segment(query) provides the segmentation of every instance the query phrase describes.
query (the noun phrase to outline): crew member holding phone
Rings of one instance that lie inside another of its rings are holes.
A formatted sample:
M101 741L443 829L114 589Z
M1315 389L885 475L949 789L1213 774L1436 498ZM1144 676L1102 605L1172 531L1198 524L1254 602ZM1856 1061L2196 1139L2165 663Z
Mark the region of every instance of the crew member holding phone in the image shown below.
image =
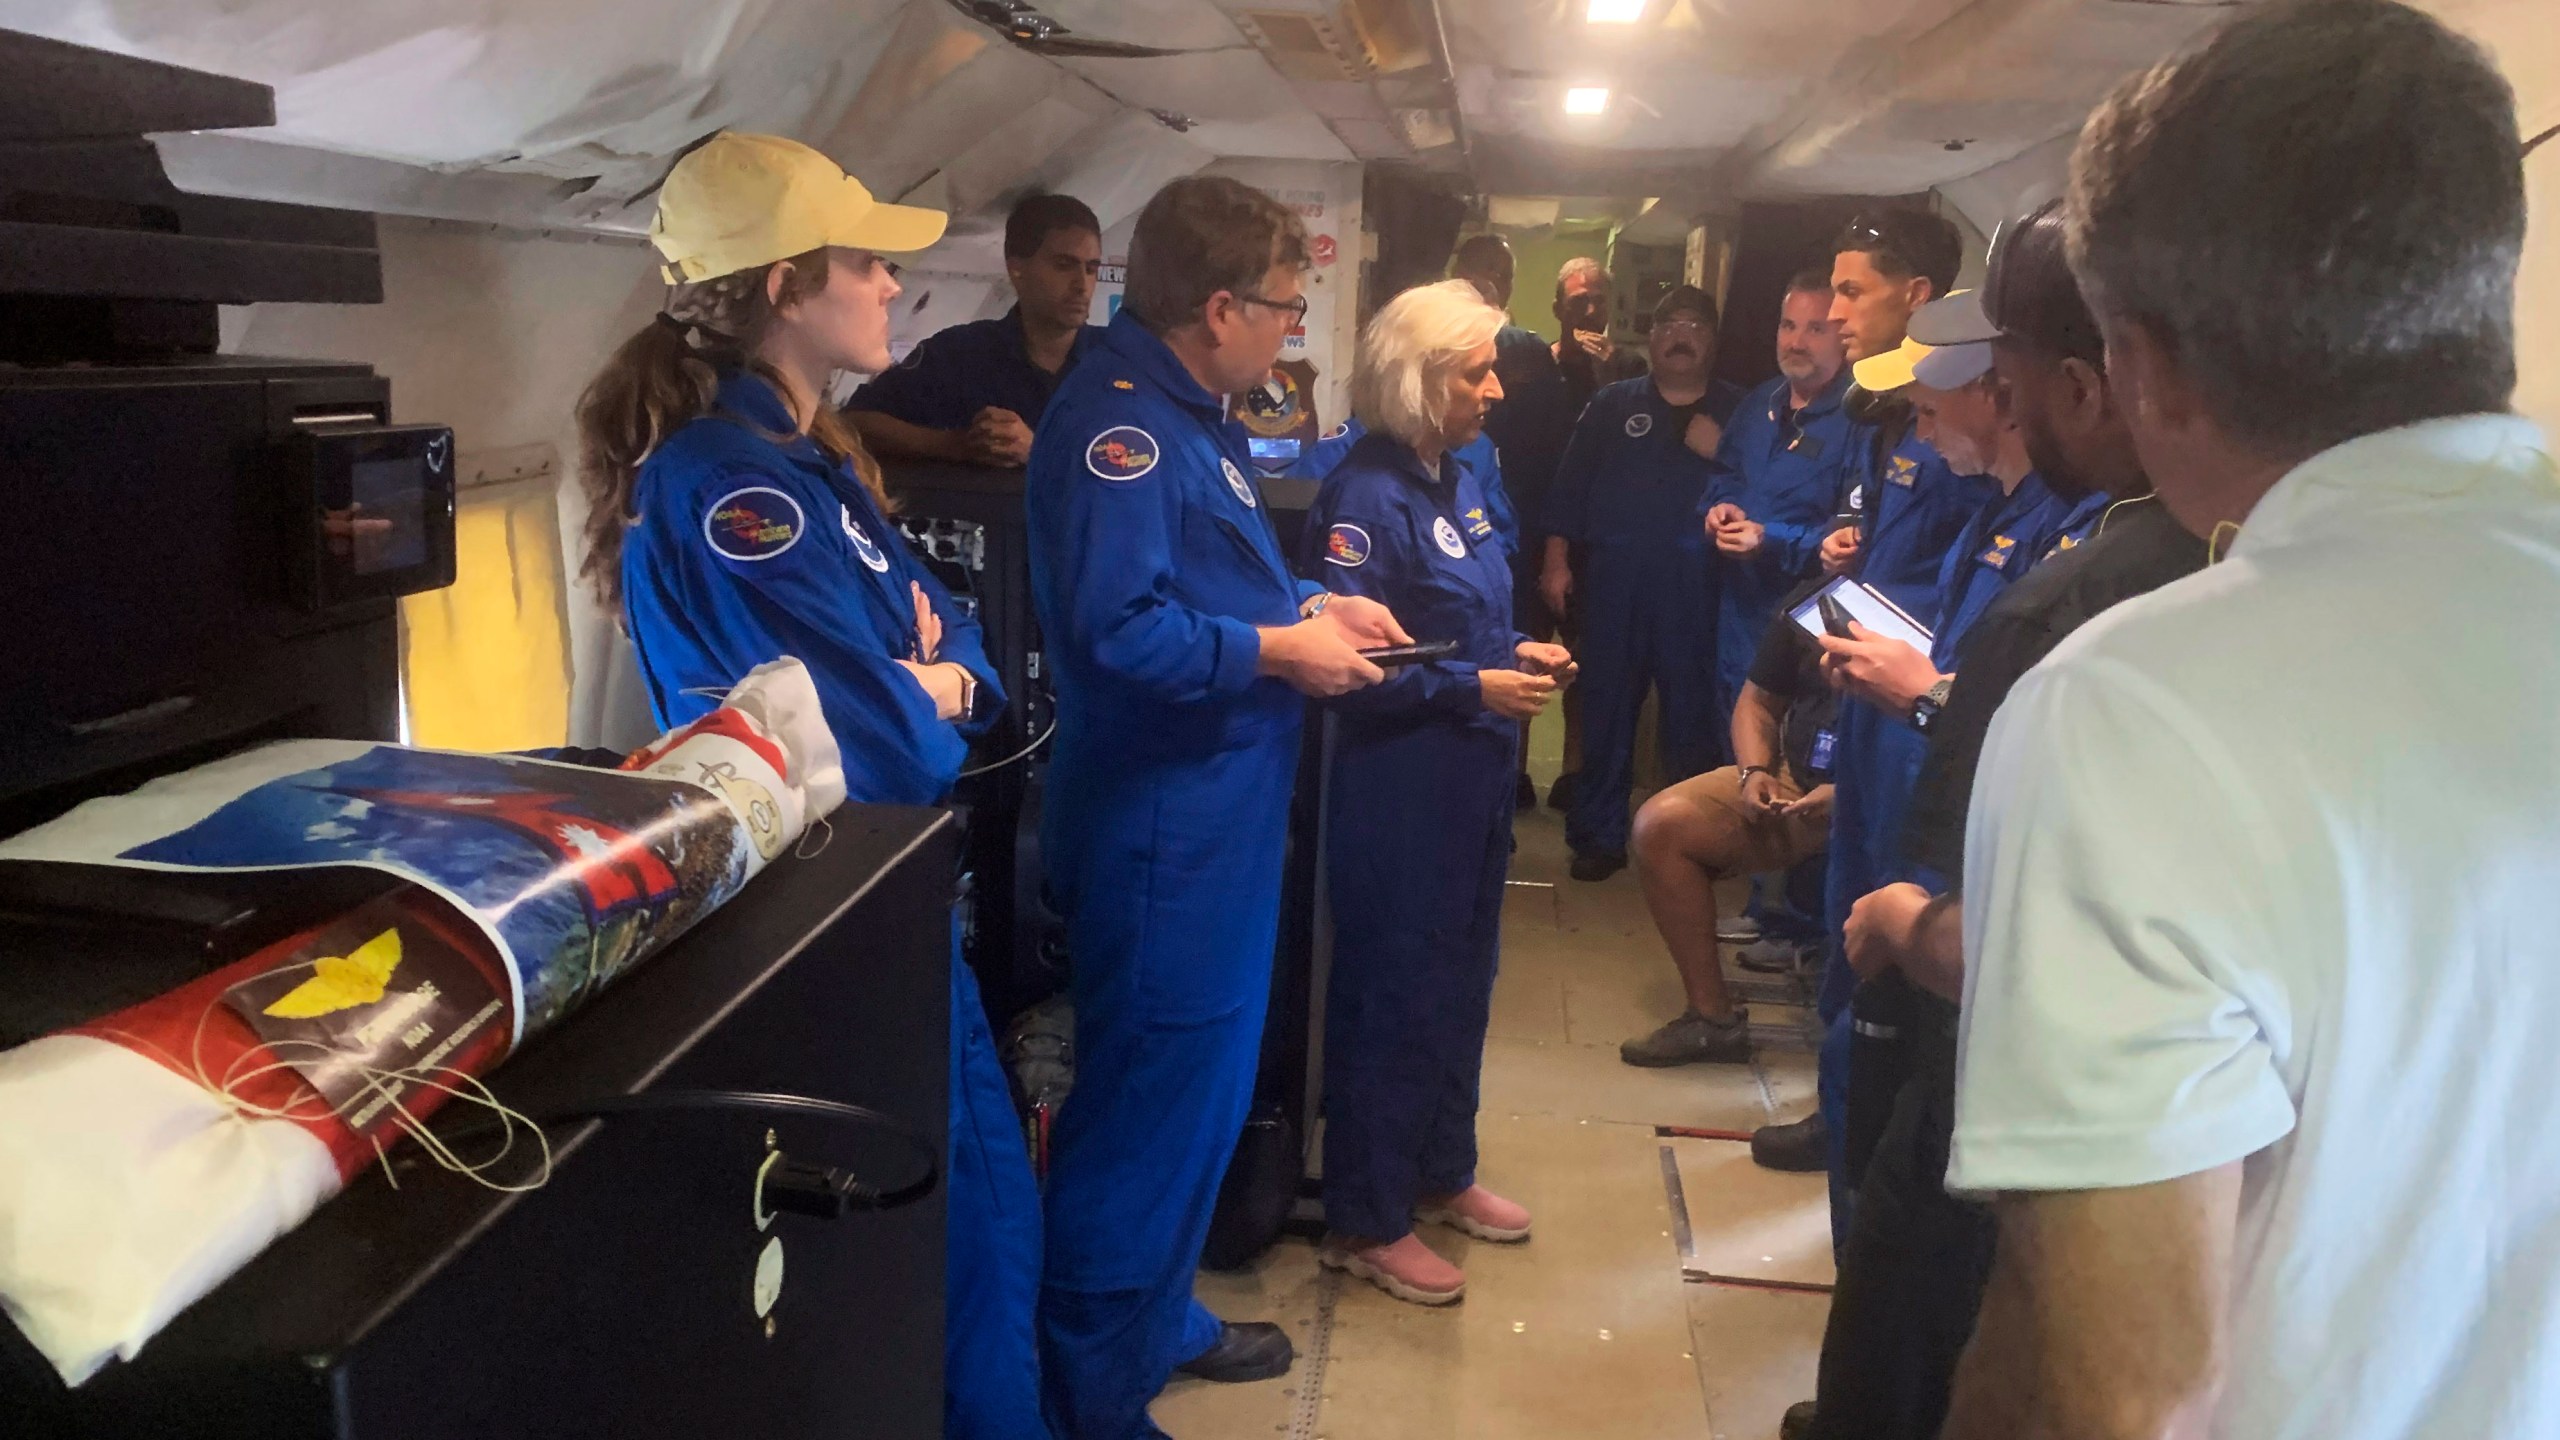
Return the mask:
M1365 332L1353 379L1353 404L1366 433L1326 479L1308 520L1305 565L1334 593L1380 601L1423 642L1458 642L1454 654L1398 666L1383 683L1327 702L1339 723L1328 780L1327 876L1336 932L1326 1015L1324 1200L1330 1231L1319 1258L1410 1302L1440 1306L1463 1296L1465 1275L1412 1233L1417 1217L1496 1243L1528 1239L1529 1212L1476 1183L1475 1106L1496 961L1521 728L1575 670L1563 647L1530 641L1513 626L1511 570L1484 511L1482 484L1461 458L1502 389L1493 369L1502 316L1466 281L1447 281L1407 291L1382 307Z
M1689 1005L1678 1017L1620 1047L1624 1063L1645 1067L1750 1062L1752 1052L1747 1013L1733 1002L1717 951L1718 883L1735 877L1790 869L1821 857L1829 841L1837 700L1821 671L1819 646L1795 617L1822 581L1817 578L1786 597L1756 641L1753 662L1732 715L1731 738L1737 765L1685 780L1652 795L1637 813L1633 831L1634 868L1654 922L1680 976ZM1760 1154L1763 1163L1790 1170L1821 1169L1821 1158Z
M1269 196L1223 176L1176 179L1148 202L1135 223L1124 306L1089 357L1063 380L1034 443L1026 483L1033 595L1054 668L1059 717L1043 831L1051 885L1073 944L1078 1080L1056 1129L1041 1321L1045 1375L1063 1440L1149 1440L1162 1434L1145 1411L1175 1368L1223 1382L1285 1374L1294 1352L1286 1332L1267 1322L1224 1324L1191 1295L1212 1209L1249 1108L1268 997L1304 695L1336 695L1386 678L1357 652L1413 639L1376 601L1338 597L1291 573L1252 475L1247 436L1223 397L1265 381L1290 329L1304 319L1308 238L1298 217Z

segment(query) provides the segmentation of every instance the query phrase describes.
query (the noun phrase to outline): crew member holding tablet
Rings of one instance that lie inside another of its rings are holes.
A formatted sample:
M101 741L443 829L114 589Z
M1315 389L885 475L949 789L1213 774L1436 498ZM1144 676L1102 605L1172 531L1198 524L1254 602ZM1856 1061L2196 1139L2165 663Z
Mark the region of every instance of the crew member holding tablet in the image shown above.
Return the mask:
M1326 480L1308 520L1305 566L1336 594L1380 601L1422 639L1460 642L1453 655L1397 668L1384 683L1328 702L1339 723L1328 781L1327 876L1335 929L1326 1011L1324 1200L1330 1231L1319 1259L1417 1304L1447 1305L1464 1295L1465 1275L1412 1233L1417 1217L1499 1244L1528 1239L1529 1212L1476 1183L1475 1109L1496 962L1521 731L1574 669L1563 647L1530 641L1513 626L1511 573L1475 476L1459 459L1502 391L1493 369L1502 315L1464 280L1406 290L1369 322L1353 377L1354 405L1366 433Z

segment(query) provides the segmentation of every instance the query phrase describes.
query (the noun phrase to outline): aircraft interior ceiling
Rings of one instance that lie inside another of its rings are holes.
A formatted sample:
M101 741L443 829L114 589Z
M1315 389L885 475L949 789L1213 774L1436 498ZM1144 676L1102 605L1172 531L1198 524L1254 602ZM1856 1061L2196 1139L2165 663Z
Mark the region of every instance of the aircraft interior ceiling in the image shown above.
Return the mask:
M2231 0L1651 0L1633 25L1591 24L1588 0L771 0L418 0L314 6L303 0L240 0L215 8L175 0L0 0L0 25L274 84L279 118L272 130L167 137L172 174L187 188L528 228L638 235L657 179L681 149L722 126L789 133L837 153L876 191L953 210L955 246L994 270L988 237L1009 198L1037 184L1069 189L1093 202L1107 224L1128 214L1163 180L1226 156L1402 162L1464 178L1477 193L1665 196L1684 211L1785 194L1903 193L1960 183L2024 155L2047 182L2058 175L2065 137L2110 84L2205 27ZM2523 50L2531 0L2444 0L2436 7L2492 41L2525 94L2529 122L2560 107L2552 57ZM1601 115L1567 115L1562 92L1583 85L1611 90ZM1011 39L985 21L1008 14L1029 39Z
M723 127L783 132L825 148L881 195L950 211L952 232L922 258L895 323L901 350L937 327L1004 309L1000 222L1012 200L1040 187L1073 193L1096 210L1115 258L1139 207L1165 181L1215 164L1298 205L1342 262L1311 272L1309 333L1322 414L1337 414L1356 324L1365 165L1400 165L1487 200L1491 219L1602 215L1624 239L1677 247L1701 219L1787 196L1935 193L1979 234L2059 187L2079 121L2108 87L2215 21L2223 0L1609 0L1636 11L1633 24L1594 23L1594 0L315 0L0 0L0 26L262 82L277 90L273 128L158 137L171 178L188 191L369 210L382 215L383 306L239 306L224 313L224 347L244 353L358 359L394 380L400 413L452 422L475 473L524 476L515 554L555 549L573 577L581 515L569 414L597 359L649 317L664 295L640 248L659 177L686 146ZM583 743L630 743L648 736L625 649L586 591L565 578L535 600L502 583L504 606L566 616L567 639L524 665L572 677L567 733ZM2519 292L2520 411L2560 425L2560 142L2530 161L2535 222ZM2488 45L2518 90L2527 135L2560 125L2560 50L2547 33L2551 0L2425 0ZM1608 88L1599 114L1567 114L1568 91Z

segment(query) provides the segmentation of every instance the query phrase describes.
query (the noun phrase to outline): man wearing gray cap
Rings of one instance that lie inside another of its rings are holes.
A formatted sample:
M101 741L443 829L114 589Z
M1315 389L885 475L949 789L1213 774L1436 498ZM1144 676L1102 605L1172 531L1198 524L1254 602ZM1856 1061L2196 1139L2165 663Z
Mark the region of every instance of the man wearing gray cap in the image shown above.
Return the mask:
M1913 1062L1868 1168L1826 1330L1817 1402L1799 1409L1797 1434L1934 1440L1944 1415L1951 1373L1977 1313L1996 1235L1988 1207L1947 1195L1943 1183L1954 1113L1957 1007L1962 985L1961 882L1966 811L1984 733L2013 684L2077 626L2112 605L2202 568L2206 546L2179 527L2154 496L2107 386L2103 343L2066 263L2058 201L2000 229L1982 290L1957 294L1914 315L1913 337L1942 346L1989 344L2014 423L2039 477L2072 517L2051 539L2039 565L1990 604L1965 636L1943 711L1937 718L1899 843L1919 882L1894 883L1861 899L1846 922L1850 960L1870 980L1896 973L1917 991L1910 1006Z
M2513 93L2478 46L2394 0L2272 0L2243 10L2205 45L2121 86L2095 113L2074 154L2066 232L2134 444L2168 511L2226 558L2086 625L2016 685L1986 739L1966 842L1965 989L1949 1188L1998 1196L1999 1253L1949 1410L1948 1437L2205 1435L2302 1440L2560 1436L2560 1123L2551 1105L2560 964L2550 913L2560 886L2560 646L2560 479L2541 431L2510 412L2526 190Z

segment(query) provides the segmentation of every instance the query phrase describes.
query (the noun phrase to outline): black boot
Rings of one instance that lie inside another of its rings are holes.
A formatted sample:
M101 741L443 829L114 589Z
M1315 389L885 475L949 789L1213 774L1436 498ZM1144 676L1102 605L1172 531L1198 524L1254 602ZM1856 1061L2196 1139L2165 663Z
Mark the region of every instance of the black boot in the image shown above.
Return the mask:
M1287 1373L1294 1361L1294 1346L1285 1331L1277 1324L1262 1322L1228 1322L1223 1325L1220 1337L1210 1350L1178 1367L1179 1371L1216 1383L1237 1383L1274 1379Z
M1754 1132L1751 1143L1753 1160L1764 1168L1793 1173L1821 1172L1828 1168L1828 1133L1821 1112L1817 1109L1796 1122L1763 1126Z

